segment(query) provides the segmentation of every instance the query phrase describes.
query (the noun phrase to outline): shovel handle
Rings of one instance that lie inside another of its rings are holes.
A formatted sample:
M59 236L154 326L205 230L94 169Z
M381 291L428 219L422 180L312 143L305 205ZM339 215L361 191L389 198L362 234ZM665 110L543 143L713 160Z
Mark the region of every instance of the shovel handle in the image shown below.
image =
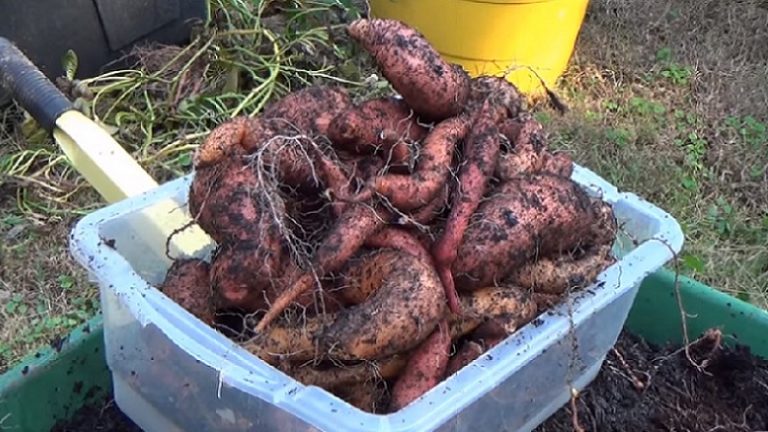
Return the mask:
M6 38L0 37L0 86L4 87L19 104L44 128L49 132L53 131L57 120L62 113L73 109L73 105L55 85L34 65L22 51Z

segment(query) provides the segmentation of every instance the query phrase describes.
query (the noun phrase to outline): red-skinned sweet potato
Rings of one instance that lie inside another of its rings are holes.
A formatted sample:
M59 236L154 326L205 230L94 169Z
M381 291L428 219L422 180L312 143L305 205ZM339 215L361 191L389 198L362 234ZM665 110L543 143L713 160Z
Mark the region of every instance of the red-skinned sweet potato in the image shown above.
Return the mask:
M162 292L199 319L207 324L212 325L214 321L214 307L212 290L208 282L210 267L208 263L199 259L176 259L167 272L165 279L159 288Z
M419 32L400 21L385 19L357 19L347 26L347 33L370 54L385 77L413 110L424 120L437 122L459 114L463 108L470 93L470 77L460 66L447 63Z
M348 259L354 255L363 245L366 239L384 226L386 221L382 220L376 209L365 204L351 204L345 208L343 213L330 229L316 250L311 262L311 270L297 272L295 278L272 304L256 327L256 332L261 332L291 304L302 295L316 285L316 280L330 272L340 269Z
M368 200L376 193L382 195L396 208L402 211L414 210L431 203L445 185L450 174L451 162L456 146L465 135L469 128L468 117L453 117L435 126L426 138L416 163L416 167L411 175L390 174L374 178L369 186L364 189L361 193L349 200L355 202L363 202Z
M329 125L332 119L352 105L351 99L346 89L339 86L313 85L290 93L267 105L263 110L260 116L265 119L270 119L277 128L283 130L292 135L300 133L312 136L321 135L327 135Z
M228 158L215 165L199 170L195 176L190 187L189 204L190 213L200 227L218 243L239 242L258 243L264 240L262 234L273 224L272 215L264 211L265 196L255 172L246 162L239 158Z
M448 292L455 292L455 288L451 268L456 259L459 247L472 215L475 211L486 191L488 183L496 167L497 158L500 151L502 137L496 126L505 116L505 110L503 106L486 102L477 117L467 139L465 150L465 163L460 167L458 175L458 183L451 200L452 207L442 233L433 248L433 252L441 279Z
M501 77L487 76L478 76L471 80L470 93L466 105L465 112L472 113L481 108L485 102L490 100L494 104L504 106L507 110L507 116L513 118L517 116L524 107L523 102L523 98L516 86L507 80Z
M415 115L403 100L392 97L382 97L365 101L342 112L333 119L328 128L328 137L335 145L342 149L360 154L369 154L380 153L389 164L410 166L411 155L410 144L419 142L427 136L427 129L419 124Z
M501 185L478 209L459 249L458 257L454 264L452 273L459 289L474 289L490 285L497 280L503 280L511 271L527 262L536 255L558 254L572 250L580 245L588 243L594 239L593 226L598 220L597 210L584 190L576 183L570 179L546 173L517 177Z
M423 395L442 381L450 357L451 339L447 322L442 321L429 337L425 340L413 351L403 372L396 380L392 390L389 409L394 412L406 406Z

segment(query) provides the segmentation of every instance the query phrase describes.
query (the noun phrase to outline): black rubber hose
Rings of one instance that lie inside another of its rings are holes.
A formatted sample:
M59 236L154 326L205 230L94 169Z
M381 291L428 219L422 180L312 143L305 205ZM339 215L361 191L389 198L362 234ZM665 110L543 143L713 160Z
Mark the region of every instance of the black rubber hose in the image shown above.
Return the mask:
M0 37L0 86L4 87L19 104L44 128L50 133L55 127L55 122L61 114L74 108L72 104L38 68L12 43L8 39Z

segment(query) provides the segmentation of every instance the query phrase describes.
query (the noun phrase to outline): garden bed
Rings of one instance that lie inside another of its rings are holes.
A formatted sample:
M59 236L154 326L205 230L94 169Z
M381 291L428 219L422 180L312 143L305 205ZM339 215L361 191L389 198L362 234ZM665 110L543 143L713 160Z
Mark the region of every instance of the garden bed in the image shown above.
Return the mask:
M722 430L727 431L751 431L768 429L768 415L762 407L768 406L768 361L754 355L743 345L723 346L720 331L710 331L689 345L689 360L683 345L660 346L649 343L640 337L625 330L608 357L595 381L583 391L575 401L576 415L573 414L573 403L564 407L538 428L536 432L583 431L622 431L626 430L663 431L673 430L690 431ZM62 421L53 428L53 432L105 431L141 431L117 407L113 401L106 399L83 407L68 421ZM704 363L705 367L699 371L694 364Z

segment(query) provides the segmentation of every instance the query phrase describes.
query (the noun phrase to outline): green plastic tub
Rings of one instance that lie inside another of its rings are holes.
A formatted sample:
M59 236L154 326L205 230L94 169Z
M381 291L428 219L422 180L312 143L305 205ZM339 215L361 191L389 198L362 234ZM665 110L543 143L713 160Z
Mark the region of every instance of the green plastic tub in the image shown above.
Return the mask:
M24 361L0 377L0 429L29 432L48 431L57 421L67 419L80 407L104 397L111 391L110 375L103 355L103 335L101 327L101 317L97 315L68 335L66 339L58 341L38 352L33 353ZM692 341L709 328L718 328L724 333L724 342L729 345L736 343L750 347L754 354L768 359L768 312L685 277L676 278L674 272L663 270L649 276L642 284L625 326L626 330L656 344L683 343L681 312L674 284L679 284L680 299L687 315L688 336Z

